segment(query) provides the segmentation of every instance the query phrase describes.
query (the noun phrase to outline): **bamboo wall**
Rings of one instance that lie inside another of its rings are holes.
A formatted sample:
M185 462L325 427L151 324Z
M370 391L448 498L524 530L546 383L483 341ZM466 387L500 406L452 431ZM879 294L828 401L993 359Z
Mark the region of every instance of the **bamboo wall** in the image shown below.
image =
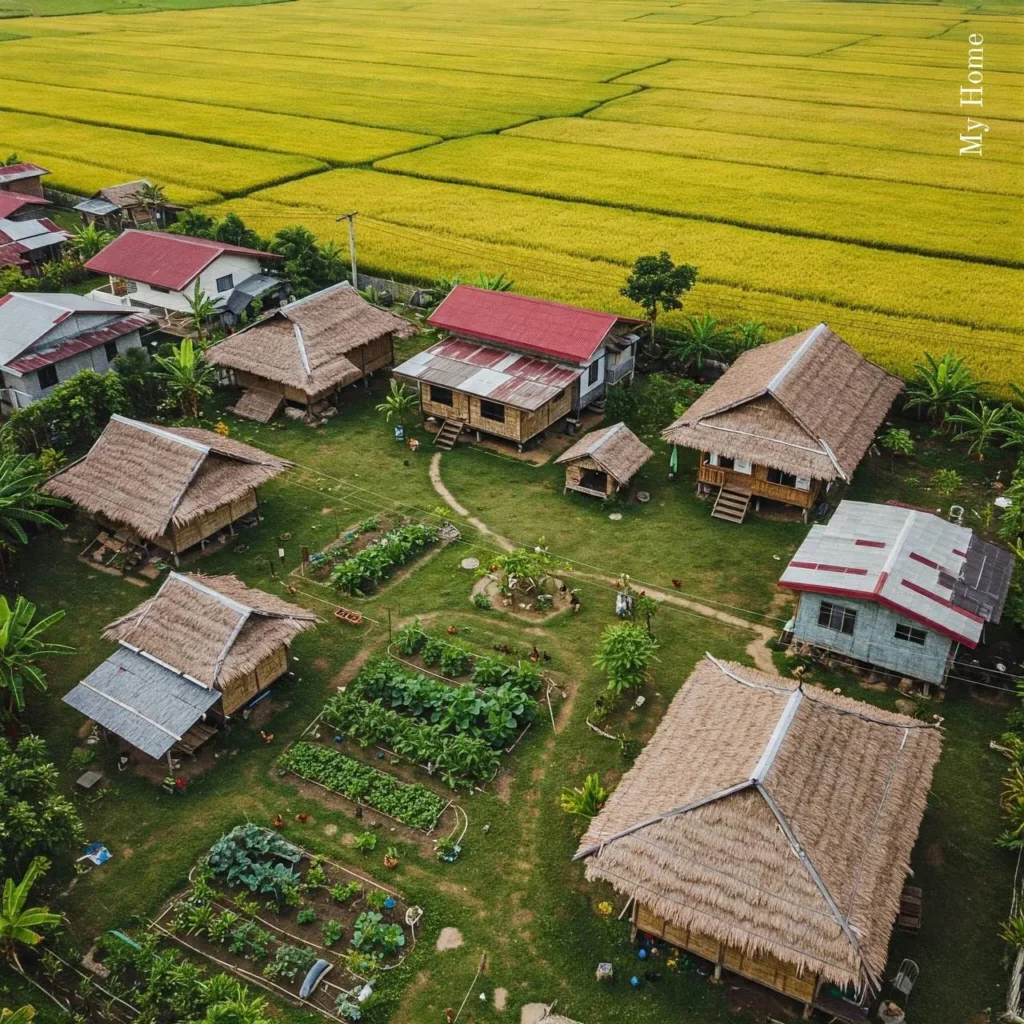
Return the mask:
M749 953L690 929L680 928L666 921L645 907L639 906L634 912L634 924L638 930L661 937L673 945L690 951L741 976L805 1003L812 1003L815 997L818 979L817 975L799 972L796 966L782 961L766 953Z
M222 710L225 715L232 714L259 693L265 690L288 669L288 645L284 644L257 665L254 671L234 680L223 689Z
M585 469L603 473L605 472L592 458L583 457L566 465L565 482L566 488L597 496L606 497L616 492L619 485L609 474L605 473L605 488L603 492L592 488L583 486L582 481Z
M421 404L424 414L444 419L458 419L464 421L470 429L476 430L522 444L569 413L572 405L572 395L568 388L560 398L555 399L533 412L525 412L505 404L505 418L504 423L481 416L479 398L452 389L453 398L451 406L431 401L431 386L421 381L420 388Z
M197 544L257 508L257 499L255 490L250 490L246 495L232 502L227 503L186 525L177 529L172 527L171 532L153 543L173 553L180 553Z
M809 490L803 490L768 481L768 467L756 464L752 465L750 474L743 473L704 463L705 453L701 452L701 460L698 471L698 481L713 487L724 486L738 490L748 491L755 496L781 502L801 508L812 508L818 501L824 487L824 481L812 480Z

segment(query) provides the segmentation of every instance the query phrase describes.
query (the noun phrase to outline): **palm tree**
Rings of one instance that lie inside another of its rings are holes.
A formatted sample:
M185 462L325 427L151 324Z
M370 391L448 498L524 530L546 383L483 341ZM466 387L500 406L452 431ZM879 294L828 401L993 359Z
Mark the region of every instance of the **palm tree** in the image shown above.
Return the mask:
M38 463L30 456L8 456L0 460L0 543L10 544L12 540L26 545L29 539L22 523L34 523L62 529L63 525L45 508L67 508L69 503L41 492L38 487L45 481L45 475L38 467Z
M158 210L168 202L163 186L147 182L135 192L136 197L149 212L153 221L158 221Z
M735 325L732 343L732 349L737 355L741 353L760 346L766 341L766 324L752 319Z
M962 405L958 407L958 414L946 416L946 423L959 424L961 428L954 438L954 441L969 441L968 453L978 455L979 461L984 461L984 450L997 437L1005 432L1009 410L1008 406L993 407L981 401L976 409Z
M10 877L5 881L0 909L0 948L17 971L24 973L17 955L18 945L34 946L43 941L43 935L34 929L53 927L61 921L61 915L49 912L46 908L35 907L27 908L26 904L31 888L37 879L49 867L46 858L34 858L20 883L16 884Z
M43 638L46 631L64 618L65 612L60 610L34 622L36 606L22 596L17 596L12 610L5 595L0 595L0 690L7 691L5 700L7 714L24 709L24 685L30 684L43 693L47 687L45 675L36 663L38 659L71 654L74 649L66 645L50 643Z
M674 340L670 343L673 354L685 370L692 365L699 373L702 369L705 360L720 357L727 351L732 337L731 331L720 325L716 319L708 313L701 317L689 316L681 338Z
M78 263L83 264L93 257L114 240L114 234L99 227L93 222L79 227L74 230L67 246L71 251Z
M404 384L392 379L389 392L384 401L376 406L376 410L384 415L386 422L390 423L397 419L404 429L407 417L414 412L418 405L419 397L418 392Z
M926 364L915 364L915 377L908 382L906 390L907 400L905 409L917 408L929 416L937 418L945 425L948 410L956 406L967 404L973 401L982 383L976 379L963 358L954 356L952 351L947 351L939 361L929 353L925 353Z
M190 310L190 315L195 333L200 340L205 337L205 325L207 320L217 313L217 304L204 292L197 278L192 294L186 297Z
M199 402L212 394L217 370L203 358L202 350L197 348L191 338L184 338L174 349L171 357L156 356L155 360L160 368L156 373L164 380L168 395L167 405L178 405L185 417L199 418Z

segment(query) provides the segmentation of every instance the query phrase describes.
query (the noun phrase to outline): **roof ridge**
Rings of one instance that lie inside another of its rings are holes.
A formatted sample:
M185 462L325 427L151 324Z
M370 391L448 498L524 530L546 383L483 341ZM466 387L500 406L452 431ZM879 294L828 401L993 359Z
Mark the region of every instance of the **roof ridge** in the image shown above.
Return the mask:
M289 317L288 321L292 324L294 337L295 337L300 358L307 377L312 379L312 370L309 361L303 337L301 326Z
M288 311L304 304L314 299L325 296L344 289L352 288L351 283L346 280L328 286L310 294L293 300L278 307L278 311L285 315L289 320Z
M801 360L808 350L818 338L821 331L826 328L826 324L822 321L814 328L771 379L768 384L766 390L774 396L774 391L785 379L792 370Z
M636 319L600 310L595 310L553 300L548 300L535 296L509 291L500 291L493 289L483 288L472 284L460 282L448 294L442 302L446 301L454 291L460 288L468 289L478 293L496 296L509 296L525 302L547 306L553 306L598 316L609 317L614 320L626 320L632 322L643 323ZM432 315L436 315L437 309Z
M148 432L163 438L203 452L208 455L212 449L210 445L205 445L198 441L175 434L170 431L142 421L133 419L116 413L111 416L111 420Z
M165 581L164 586L172 579L182 582L196 590L213 598L239 614L248 616L257 610L231 598L217 590L200 582L193 576L172 571Z

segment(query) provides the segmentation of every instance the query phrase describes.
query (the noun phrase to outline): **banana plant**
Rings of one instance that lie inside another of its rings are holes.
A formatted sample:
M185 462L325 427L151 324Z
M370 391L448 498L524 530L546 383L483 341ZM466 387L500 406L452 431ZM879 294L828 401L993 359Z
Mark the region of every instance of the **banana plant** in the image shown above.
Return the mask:
M20 882L16 883L12 878L6 879L0 904L0 948L7 959L20 974L24 972L18 956L18 946L35 946L44 941L42 930L54 927L61 921L61 915L54 913L43 907L26 907L27 901L33 885L48 868L49 862L44 858L38 857L31 862Z
M72 654L75 648L61 644L51 643L44 638L45 633L64 618L64 611L57 611L35 622L36 606L19 594L12 609L5 595L0 595L0 690L5 691L5 708L7 716L24 709L24 688L29 685L42 692L47 690L46 676L36 663L39 659Z

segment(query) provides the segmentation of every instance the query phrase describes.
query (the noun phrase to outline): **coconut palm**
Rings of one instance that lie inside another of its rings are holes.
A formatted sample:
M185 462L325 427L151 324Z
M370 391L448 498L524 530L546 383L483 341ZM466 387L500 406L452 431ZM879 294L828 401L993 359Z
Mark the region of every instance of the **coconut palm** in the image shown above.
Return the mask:
M95 223L90 223L75 228L66 246L81 265L92 258L114 240L114 234L101 228Z
M190 317L197 337L202 340L205 336L205 329L207 320L217 313L217 305L205 292L201 287L197 278L191 295L186 296L190 311Z
M48 867L47 859L39 857L34 859L27 869L20 883L16 884L10 877L5 881L0 909L0 948L9 961L20 972L24 973L16 951L20 945L35 946L43 941L43 936L37 929L53 927L61 921L61 915L49 912L47 908L25 907L32 885Z
M732 338L732 332L723 326L709 313L701 317L689 316L681 337L670 342L670 350L683 368L687 369L692 366L698 373L702 370L705 360L719 358L728 351Z
M73 648L44 640L44 633L64 618L65 612L61 610L35 621L36 606L22 596L17 596L12 609L5 595L0 595L0 690L5 691L6 712L21 711L24 706L24 690L27 683L44 692L47 688L45 675L36 663L39 659L74 653Z
M952 351L947 351L938 361L929 353L925 353L925 363L915 364L915 376L907 383L905 409L917 408L929 416L941 420L944 426L948 412L955 407L969 403L974 400L982 382L977 380L963 358L954 356Z
M418 405L419 397L416 391L404 384L392 379L389 392L385 400L376 406L376 410L385 417L386 422L391 423L396 420L405 428L406 418L415 411Z
M153 221L157 220L157 214L160 207L166 205L167 199L163 186L147 182L135 192L136 197L149 212Z
M159 367L157 374L164 382L168 395L165 404L179 407L185 417L198 418L200 401L212 394L217 371L203 357L202 350L196 347L192 339L186 338L173 348L172 357L155 356L155 360Z
M61 529L62 525L46 508L68 508L67 502L44 493L39 489L46 476L39 468L38 462L29 456L8 456L0 459L0 543L12 546L12 542L27 544L28 537L23 524L28 523L51 526Z
M978 455L979 462L984 460L984 450L998 437L1004 434L1009 416L1009 407L1004 405L996 407L980 402L977 408L960 405L957 414L946 416L946 422L961 426L953 441L969 441L968 453Z

